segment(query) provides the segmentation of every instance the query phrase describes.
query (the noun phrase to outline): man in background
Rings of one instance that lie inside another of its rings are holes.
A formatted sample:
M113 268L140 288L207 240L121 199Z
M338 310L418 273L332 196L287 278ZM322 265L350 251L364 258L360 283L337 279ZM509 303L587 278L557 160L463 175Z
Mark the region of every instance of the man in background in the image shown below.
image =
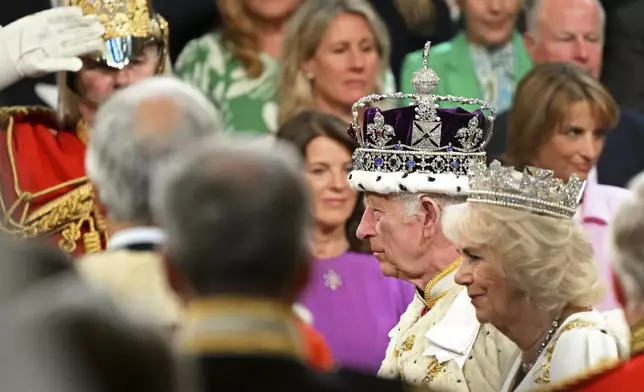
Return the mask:
M150 207L150 176L155 167L174 153L221 130L215 110L200 92L175 78L160 77L146 80L117 92L98 111L85 159L87 174L94 186L97 202L104 213L109 236L108 251L87 256L78 262L78 269L87 280L106 289L126 307L150 316L165 329L172 330L179 323L180 309L179 301L167 284L158 247L164 243L165 235L157 226Z
M291 307L307 281L310 267L309 247L310 209L300 161L296 152L283 144L269 145L264 142L217 138L210 142L181 153L170 165L159 170L152 192L156 215L167 234L166 252L168 271L173 287L187 299L186 326L179 338L180 351L196 362L203 391L266 389L270 390L363 391L403 391L403 386L397 381L388 381L347 371L318 374L304 364L306 352L299 334L298 323Z
M526 0L527 30L524 34L524 40L529 54L535 64L551 62L566 62L575 64L590 73L596 79L601 75L604 40L605 11L598 0ZM629 180L644 169L644 154L640 153L644 145L644 115L624 107L620 107L621 113L618 125L608 132L603 152L597 164L597 180L601 184L625 187ZM508 111L499 115L495 124L495 131L486 151L491 160L497 158L506 151Z

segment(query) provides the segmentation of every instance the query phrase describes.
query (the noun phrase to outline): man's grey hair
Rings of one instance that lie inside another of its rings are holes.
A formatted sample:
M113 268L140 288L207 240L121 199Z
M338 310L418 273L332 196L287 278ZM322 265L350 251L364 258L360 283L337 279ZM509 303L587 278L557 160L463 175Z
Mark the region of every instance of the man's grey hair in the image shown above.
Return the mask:
M463 203L467 200L465 196L461 196L433 193L426 194L422 193L399 193L395 198L403 203L404 215L405 220L409 221L414 219L420 212L420 200L422 196L427 196L433 200L440 208L443 208L452 205Z
M540 20L543 16L541 14L541 8L544 1L562 1L560 0L524 0L524 6L527 32L535 39L538 37L539 24ZM601 31L604 31L606 17L604 8L599 0L593 0L596 4L600 14L600 21Z
M145 225L153 224L149 199L149 188L151 172L160 162L174 152L182 149L187 145L221 130L219 118L212 104L195 88L175 78L169 77L154 77L126 88L114 94L98 111L90 136L90 141L86 157L86 168L89 178L95 185L100 200L107 209L108 218L112 220L134 222Z
M620 205L613 219L611 230L611 253L612 267L623 288L627 306L644 306L644 240L644 194L644 173L640 173L631 182L629 187L632 192L631 196Z
M219 136L179 154L160 169L153 183L153 204L161 225L168 235L167 246L171 262L198 295L234 294L271 296L275 297L284 293L308 259L309 232L310 224L308 196L301 171L301 159L293 147L282 142L255 143L249 138Z

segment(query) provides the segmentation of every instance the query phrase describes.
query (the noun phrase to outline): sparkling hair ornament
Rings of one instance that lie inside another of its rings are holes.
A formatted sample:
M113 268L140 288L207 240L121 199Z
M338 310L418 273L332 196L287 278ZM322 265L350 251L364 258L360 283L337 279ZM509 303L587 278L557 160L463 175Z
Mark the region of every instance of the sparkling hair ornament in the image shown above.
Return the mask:
M532 213L565 219L572 219L576 212L583 194L586 183L573 174L567 183L560 179L554 177L554 171L528 166L521 172L517 171L512 167L503 167L499 161L495 160L487 167L484 162L474 161L470 163L469 182L469 196L467 202L488 204L530 211Z
M467 178L470 161L485 163L485 147L491 138L496 111L493 105L480 99L432 94L440 80L434 70L428 67L430 41L423 50L423 66L412 75L412 85L416 94L397 93L365 96L352 105L353 119L348 132L357 140L359 147L353 152L353 169L349 176L349 183L354 189L382 194L390 194L402 192L419 192L455 195L467 195L469 184ZM368 106L382 100L412 99L412 105L384 110ZM476 105L480 108L471 112L460 107L449 109L439 109L439 102L449 102L464 105ZM365 108L363 125L359 120L359 113ZM482 111L488 112L487 117Z

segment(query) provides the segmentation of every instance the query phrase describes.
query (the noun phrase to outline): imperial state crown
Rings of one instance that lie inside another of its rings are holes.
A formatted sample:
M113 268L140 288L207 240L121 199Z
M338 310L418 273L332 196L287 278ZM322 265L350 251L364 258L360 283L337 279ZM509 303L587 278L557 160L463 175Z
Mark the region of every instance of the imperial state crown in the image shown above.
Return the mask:
M585 181L580 180L574 173L566 184L562 179L554 178L554 171L527 166L522 173L511 167L503 167L499 161L495 160L487 167L484 162L474 161L470 164L469 182L470 186L468 203L481 203L526 210L536 214L545 215L557 218L570 219L574 217L582 197L585 186Z
M428 67L430 41L424 47L422 68L413 73L412 81L416 94L397 93L380 95L376 94L363 97L352 106L353 119L348 132L356 139L358 146L353 155L353 169L349 176L349 183L354 189L382 194L389 194L401 192L424 192L456 195L460 194L467 195L469 183L467 178L470 162L480 162L485 164L485 147L491 138L496 110L490 103L476 98L437 95L433 93L440 80L436 72ZM379 101L411 99L412 103L408 106L385 110L368 106ZM448 109L439 109L438 102L452 102L463 105L476 105L480 108L472 112L459 107ZM363 125L359 120L359 113L365 108Z
M149 0L61 0L59 6L76 6L82 9L83 13L87 15L96 15L104 26L105 30L103 37L105 41L105 50L92 59L113 68L120 69L124 68L134 59L141 55L145 46L156 43L160 48L160 60L167 56L169 35L168 24L162 16L154 12ZM166 65L162 60L159 67Z

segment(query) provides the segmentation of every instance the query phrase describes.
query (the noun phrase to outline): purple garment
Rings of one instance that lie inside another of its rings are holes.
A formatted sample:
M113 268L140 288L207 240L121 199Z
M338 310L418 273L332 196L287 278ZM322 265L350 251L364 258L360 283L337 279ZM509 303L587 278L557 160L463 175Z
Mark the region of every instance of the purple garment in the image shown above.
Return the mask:
M330 348L335 361L341 366L376 374L385 355L389 340L388 333L394 327L414 296L414 289L412 284L393 278L383 277L378 262L372 255L348 252L337 258L313 261L311 281L299 301L310 310L314 318L314 326L325 338ZM334 274L328 271L332 271L340 277L341 282L334 291L328 287L328 277Z

